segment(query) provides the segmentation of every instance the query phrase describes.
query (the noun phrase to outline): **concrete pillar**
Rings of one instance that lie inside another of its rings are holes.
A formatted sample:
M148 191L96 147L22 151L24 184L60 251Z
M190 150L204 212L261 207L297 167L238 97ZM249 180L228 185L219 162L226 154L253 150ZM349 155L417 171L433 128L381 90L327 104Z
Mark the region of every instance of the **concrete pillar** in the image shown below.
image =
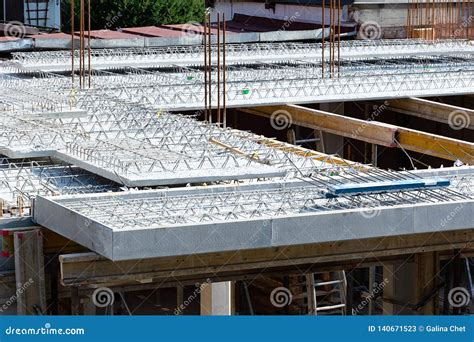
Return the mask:
M324 147L324 153L331 154L337 154L343 157L344 149L344 138L340 136L329 133L323 132L322 137L323 135ZM339 103L320 103L320 110L343 115L344 113L344 103L343 102Z
M234 290L235 286L235 282L221 282L217 283L211 283L207 286L204 286L201 292L201 315L226 316L233 315L235 312Z

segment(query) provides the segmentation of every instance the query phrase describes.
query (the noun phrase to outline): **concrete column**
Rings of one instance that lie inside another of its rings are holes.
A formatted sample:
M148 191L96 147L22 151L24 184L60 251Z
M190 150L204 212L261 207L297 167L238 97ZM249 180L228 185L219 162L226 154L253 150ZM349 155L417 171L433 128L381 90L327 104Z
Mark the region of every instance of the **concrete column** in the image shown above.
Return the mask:
M229 316L235 314L235 307L234 294L235 282L220 282L218 283L211 283L207 286L204 286L201 292L201 315Z

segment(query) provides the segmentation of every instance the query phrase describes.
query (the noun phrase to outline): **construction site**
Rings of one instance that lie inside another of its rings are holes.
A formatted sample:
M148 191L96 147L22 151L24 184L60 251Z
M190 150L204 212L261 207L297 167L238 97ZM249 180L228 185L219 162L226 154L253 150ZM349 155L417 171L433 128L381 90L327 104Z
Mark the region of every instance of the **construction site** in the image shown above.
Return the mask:
M25 1L21 19L0 23L0 119L0 315L469 315L473 312L474 236L474 4L471 0L315 1L202 1L206 12L201 22L112 29L113 23L101 30L91 30L91 1L81 0L67 10L81 19L66 32L44 32L59 10L48 16L48 1Z

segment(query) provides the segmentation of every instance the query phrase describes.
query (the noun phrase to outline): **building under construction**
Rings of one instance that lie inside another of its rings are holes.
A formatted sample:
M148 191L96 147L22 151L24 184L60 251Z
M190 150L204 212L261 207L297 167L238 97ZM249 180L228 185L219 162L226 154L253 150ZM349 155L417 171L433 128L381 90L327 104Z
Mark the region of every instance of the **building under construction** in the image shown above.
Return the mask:
M133 28L90 30L90 3L82 0L78 9L81 23L66 33L41 33L19 24L5 24L5 37L0 39L0 190L2 255L0 259L0 314L29 315L262 315L267 314L316 315L469 314L472 309L472 260L474 232L474 119L474 4L470 1L408 1L380 6L368 2L322 1L283 1L208 1L204 22ZM383 19L394 7L401 17L397 22Z

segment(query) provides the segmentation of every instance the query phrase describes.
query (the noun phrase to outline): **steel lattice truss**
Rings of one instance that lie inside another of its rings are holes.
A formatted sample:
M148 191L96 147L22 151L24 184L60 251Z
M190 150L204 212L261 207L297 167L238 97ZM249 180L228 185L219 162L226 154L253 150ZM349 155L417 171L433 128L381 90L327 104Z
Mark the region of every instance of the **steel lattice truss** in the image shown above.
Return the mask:
M39 195L48 196L54 196L72 194L99 193L109 191L119 191L118 185L71 165L65 165L49 160L23 161L18 161L5 158L0 160L0 197L3 203L3 207L8 209L17 205L21 202L24 207L29 207L31 204L31 199Z
M104 197L98 196L91 198L78 197L74 198L58 198L55 202L86 217L103 225L117 229L146 229L178 225L221 222L234 220L269 219L281 216L291 216L317 212L361 208L365 208L369 211L375 208L397 205L409 205L421 203L438 203L473 199L473 197L459 193L456 188L401 192L380 194L366 194L358 196L326 199L321 187L302 182L297 183L291 182L287 184L281 183L277 186L259 189L242 189L230 187L226 189L218 189L211 192L206 191L182 192L176 194L164 192L147 192L135 195L120 195Z
M282 176L302 170L308 172L325 166L332 157L317 158L295 154L262 143L262 138L247 132L222 128L198 121L192 117L153 111L132 103L110 99L107 95L95 97L80 93L76 95L77 106L88 111L88 116L69 117L41 116L25 118L10 112L4 112L0 117L0 145L2 152L9 157L14 158L54 156L66 162L77 165L107 178L129 186L149 186L162 184L276 176ZM236 154L219 145L221 142L236 149L241 152Z
M95 69L101 69L131 66L148 68L152 67L177 65L182 66L203 65L203 46L172 46L170 47L154 48L101 49L92 51L92 59ZM458 40L423 41L418 40L371 40L367 41L341 41L341 55L343 59L356 59L372 57L390 58L400 56L416 56L437 54L452 55L465 55L474 53L474 45L468 41ZM321 43L261 43L259 44L233 44L227 46L228 61L229 65L234 64L289 61L294 60L321 61L322 47ZM60 71L70 70L71 62L70 51L47 51L41 52L18 53L14 54L14 63L10 66L27 70ZM326 44L326 60L329 55L329 48ZM217 58L217 52L214 48L213 58ZM76 51L76 60L80 57Z

